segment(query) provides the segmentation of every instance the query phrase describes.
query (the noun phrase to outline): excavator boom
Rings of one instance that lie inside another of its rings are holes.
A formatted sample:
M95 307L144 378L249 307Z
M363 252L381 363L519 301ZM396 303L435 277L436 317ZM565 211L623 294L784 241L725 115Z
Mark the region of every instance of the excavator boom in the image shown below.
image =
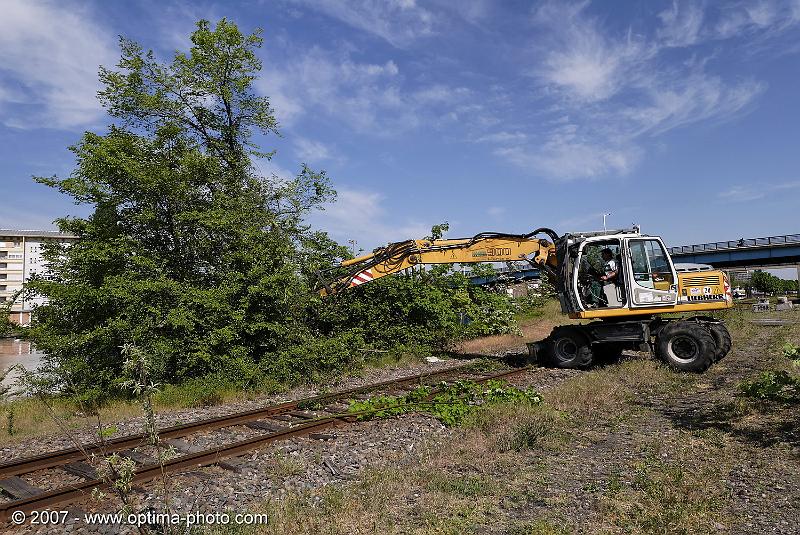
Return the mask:
M411 240L389 244L370 253L353 259L343 261L340 265L348 270L331 282L322 281L321 295L329 295L390 275L419 264L436 264L527 261L548 272L553 272L556 266L556 261L554 241L558 238L554 231L547 229L538 229L532 233L520 235L493 233L481 233L471 238L432 240ZM554 240L552 242L535 236L543 233Z

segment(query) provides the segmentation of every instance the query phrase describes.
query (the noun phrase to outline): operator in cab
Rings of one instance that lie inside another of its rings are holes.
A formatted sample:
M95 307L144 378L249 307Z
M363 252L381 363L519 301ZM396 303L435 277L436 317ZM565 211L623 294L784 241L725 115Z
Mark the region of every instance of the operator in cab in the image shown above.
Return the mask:
M603 274L599 278L602 284L604 296L608 307L617 307L621 306L617 290L619 279L619 268L612 252L608 247L601 251L601 255L603 260Z

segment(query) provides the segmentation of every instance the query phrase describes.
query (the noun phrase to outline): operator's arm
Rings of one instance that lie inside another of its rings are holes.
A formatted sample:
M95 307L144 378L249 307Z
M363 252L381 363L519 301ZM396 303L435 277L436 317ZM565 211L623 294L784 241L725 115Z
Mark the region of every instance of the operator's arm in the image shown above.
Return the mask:
M555 240L558 236L550 229L538 229L532 233L523 235L491 233L478 234L472 238L440 240L412 240L394 243L378 249L369 254L342 262L341 267L347 268L347 273L330 282L322 281L321 295L327 295L360 285L401 271L415 265L426 264L501 262L526 260L546 270L552 270L556 267L555 248L553 244L544 239L534 238L535 234L546 233Z
M600 276L600 280L603 281L610 281L616 279L618 272L615 270L616 271L612 271L607 274Z
M609 260L606 264L606 273L600 277L600 280L605 282L608 281L616 281L618 274L618 268L616 262L613 260Z

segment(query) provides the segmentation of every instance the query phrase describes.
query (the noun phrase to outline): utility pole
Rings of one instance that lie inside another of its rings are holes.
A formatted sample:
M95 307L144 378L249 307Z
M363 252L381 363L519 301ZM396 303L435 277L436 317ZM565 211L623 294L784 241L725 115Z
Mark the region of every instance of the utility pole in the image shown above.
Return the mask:
M603 224L604 232L608 231L607 230L606 225L606 218L611 215L613 214L611 213L604 213L602 214L603 220Z
M350 244L351 248L351 253L355 258L356 254L356 250L357 240L353 239L349 239L348 242Z

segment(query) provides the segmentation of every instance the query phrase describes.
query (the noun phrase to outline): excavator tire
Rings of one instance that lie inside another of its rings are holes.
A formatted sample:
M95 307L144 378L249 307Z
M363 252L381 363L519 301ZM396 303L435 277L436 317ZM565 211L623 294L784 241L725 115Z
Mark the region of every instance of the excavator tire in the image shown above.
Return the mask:
M725 357L732 347L732 339L730 334L724 324L720 323L713 323L708 325L715 342L716 348L714 358L714 363Z
M714 337L711 333L703 324L686 321L676 321L666 325L661 329L656 338L656 352L658 356L676 370L694 372L703 372L713 363L717 350Z
M590 367L593 361L593 355L590 341L587 335L573 327L566 326L555 328L546 340L543 348L542 363L546 366L560 368L569 368L584 369Z

